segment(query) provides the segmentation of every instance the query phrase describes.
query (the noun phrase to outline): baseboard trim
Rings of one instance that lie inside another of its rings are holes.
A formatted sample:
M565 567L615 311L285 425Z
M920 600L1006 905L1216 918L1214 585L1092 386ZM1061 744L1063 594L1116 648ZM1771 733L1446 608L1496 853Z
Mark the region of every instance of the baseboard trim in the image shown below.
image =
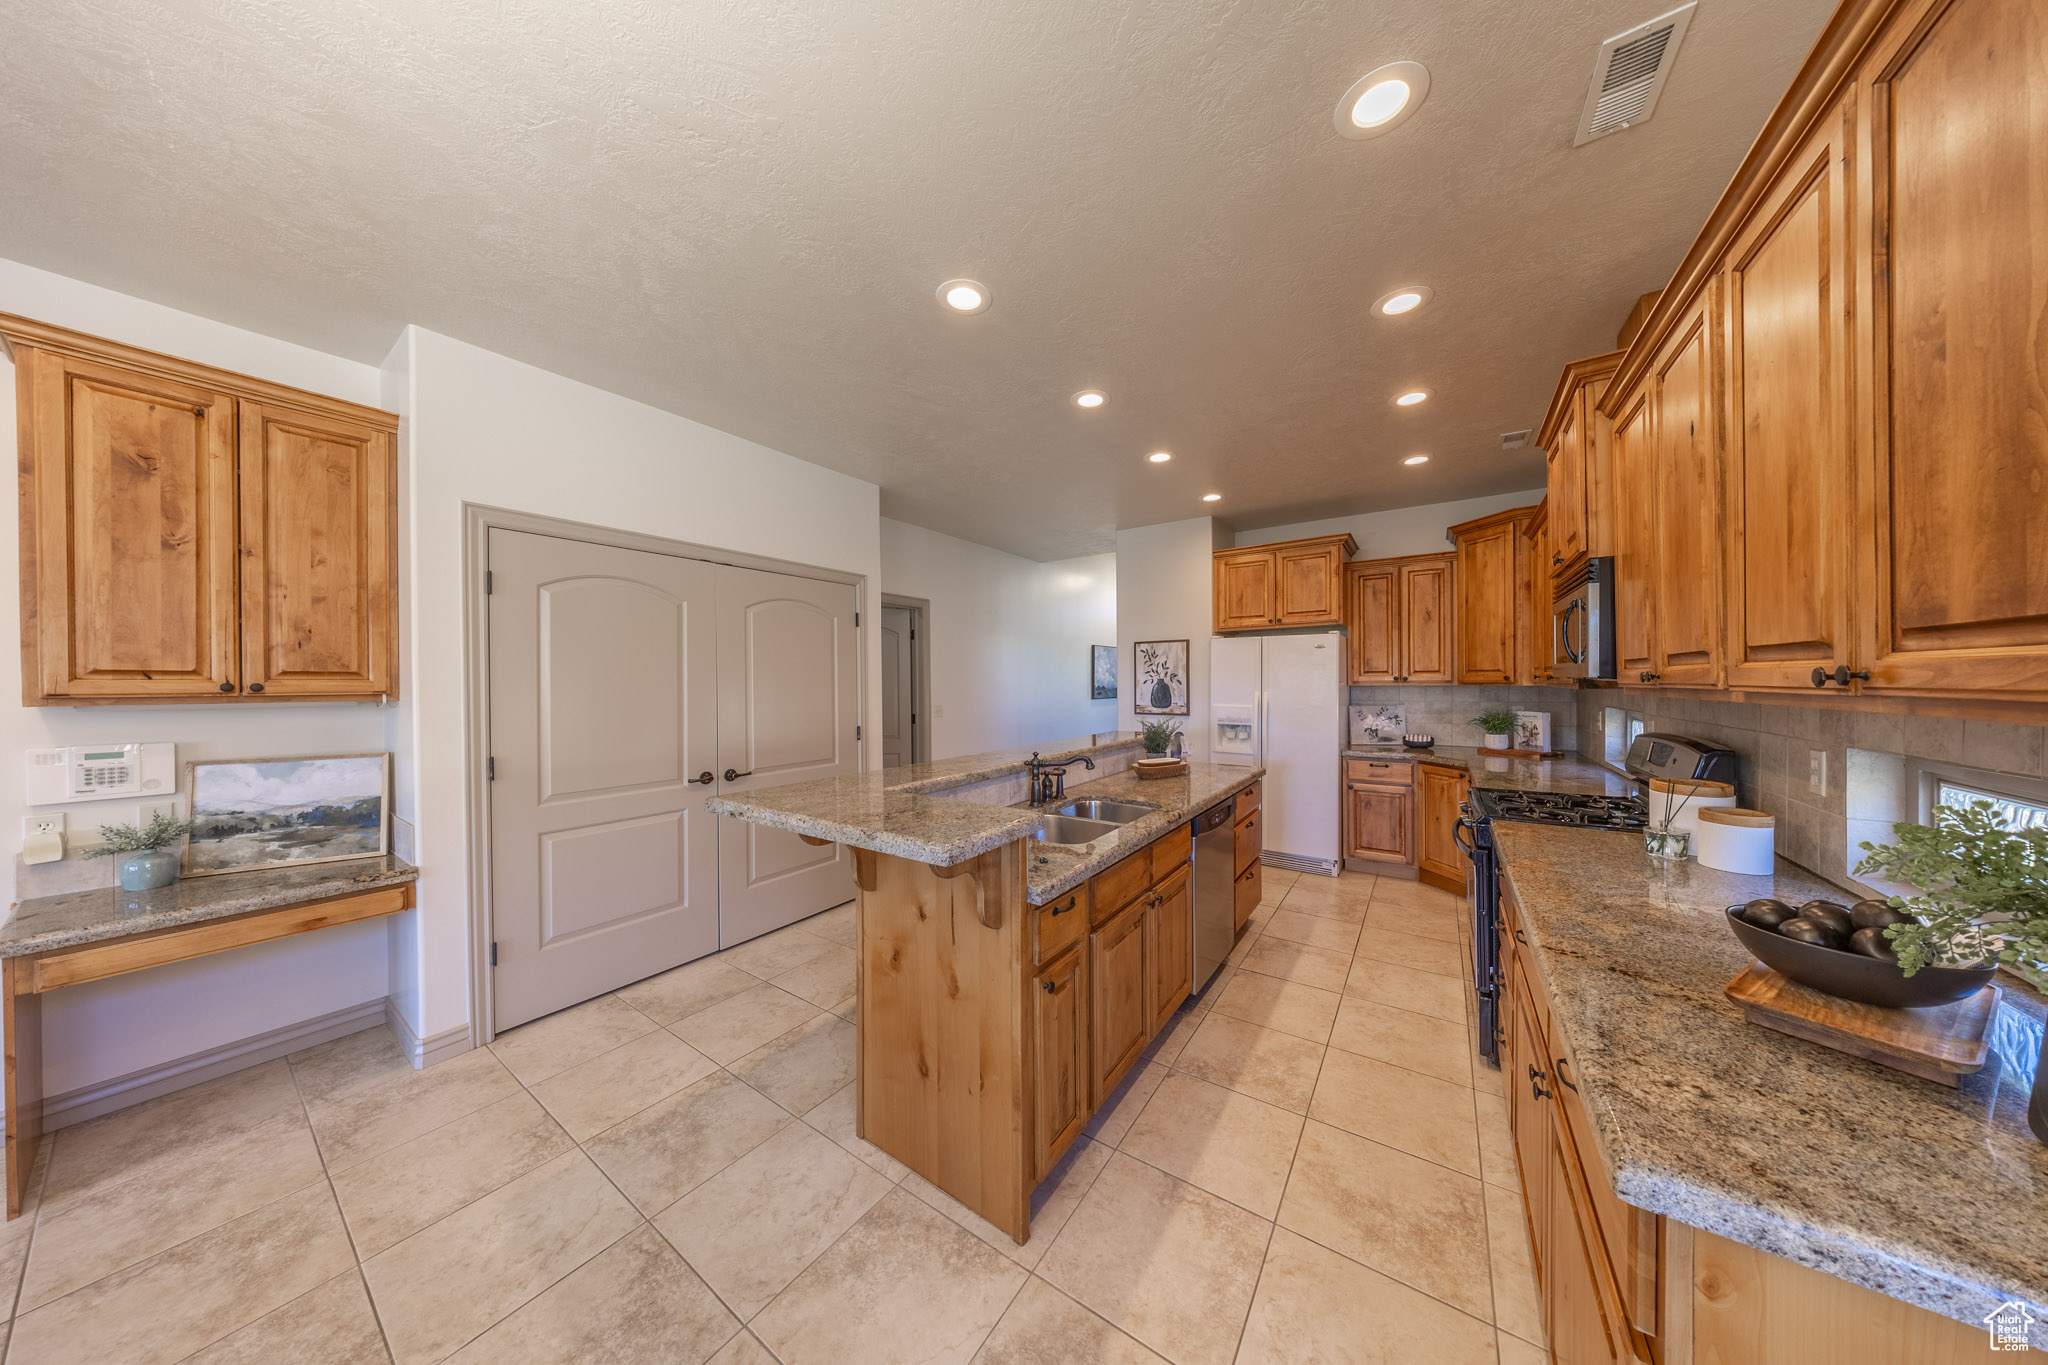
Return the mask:
M44 1098L43 1120L46 1131L65 1127L372 1027L386 1020L387 999L379 998L57 1095Z
M470 1026L465 1023L424 1038L414 1032L409 1022L388 996L384 1001L384 1020L415 1069L423 1069L440 1063L469 1050L473 1044Z

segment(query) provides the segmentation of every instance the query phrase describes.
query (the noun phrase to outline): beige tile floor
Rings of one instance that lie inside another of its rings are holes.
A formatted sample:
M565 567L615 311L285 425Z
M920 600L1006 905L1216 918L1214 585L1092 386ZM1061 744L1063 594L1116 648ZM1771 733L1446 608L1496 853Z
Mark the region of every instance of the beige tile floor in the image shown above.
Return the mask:
M0 1229L8 1365L50 1362L338 1365L368 1362L859 1365L863 1362L1360 1362L1528 1365L1545 1355L1498 1074L1474 1060L1461 901L1412 883L1267 873L1267 899L1218 980L1180 1013L1035 1197L1033 1237L1022 1248L854 1133L851 906L509 1032L490 1047L414 1073L378 1028L59 1132L46 1147L28 1215Z

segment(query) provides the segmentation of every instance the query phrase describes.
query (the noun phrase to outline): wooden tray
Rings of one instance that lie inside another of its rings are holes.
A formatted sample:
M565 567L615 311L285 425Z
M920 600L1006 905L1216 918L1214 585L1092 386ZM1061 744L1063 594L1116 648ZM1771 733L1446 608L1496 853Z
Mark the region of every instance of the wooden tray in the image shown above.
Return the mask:
M1147 765L1133 764L1133 770L1141 780L1158 780L1185 776L1188 771L1188 762L1184 759L1172 765Z
M1757 961L1723 988L1729 998L1742 1005L1747 1021L1950 1086L1959 1086L1961 1075L1980 1071L1991 1053L1986 1038L1999 998L1999 987L1990 984L1968 998L1947 1005L1915 1009L1884 1008L1841 999L1795 983Z

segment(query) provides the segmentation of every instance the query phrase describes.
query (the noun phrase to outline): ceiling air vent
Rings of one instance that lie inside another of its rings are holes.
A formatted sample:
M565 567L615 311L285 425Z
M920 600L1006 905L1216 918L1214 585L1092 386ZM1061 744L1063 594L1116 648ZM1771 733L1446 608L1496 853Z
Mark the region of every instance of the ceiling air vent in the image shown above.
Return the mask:
M1516 450L1525 448L1534 429L1522 429L1522 430L1504 433L1500 434L1500 450Z
M1601 43L1574 140L1575 147L1650 119L1696 5L1688 4Z

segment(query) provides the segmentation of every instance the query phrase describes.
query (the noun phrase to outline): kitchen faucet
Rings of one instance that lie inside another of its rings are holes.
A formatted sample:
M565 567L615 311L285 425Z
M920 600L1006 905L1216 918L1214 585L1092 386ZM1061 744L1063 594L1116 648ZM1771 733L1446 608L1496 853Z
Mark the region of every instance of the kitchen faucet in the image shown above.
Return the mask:
M1036 805L1064 798L1064 779L1067 769L1064 763L1078 761L1091 772L1096 767L1091 757L1077 754L1063 761L1042 760L1036 750L1026 764L1029 771L1029 804Z

